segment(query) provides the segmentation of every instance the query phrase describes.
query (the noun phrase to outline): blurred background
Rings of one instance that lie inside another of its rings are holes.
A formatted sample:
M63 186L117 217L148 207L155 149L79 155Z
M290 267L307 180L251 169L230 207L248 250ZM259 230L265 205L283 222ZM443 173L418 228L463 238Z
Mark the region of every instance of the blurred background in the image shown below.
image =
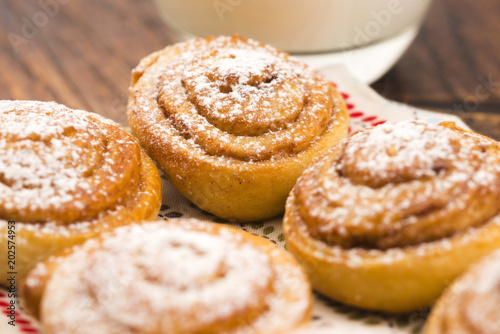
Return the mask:
M126 125L126 107L131 69L146 55L174 42L176 35L164 22L155 3L150 0L0 0L0 99L12 99L53 100L73 108L80 108L99 113ZM449 0L435 0L431 4L420 31L415 40L391 70L371 85L381 96L418 107L458 115L476 131L500 140L500 38L499 1Z

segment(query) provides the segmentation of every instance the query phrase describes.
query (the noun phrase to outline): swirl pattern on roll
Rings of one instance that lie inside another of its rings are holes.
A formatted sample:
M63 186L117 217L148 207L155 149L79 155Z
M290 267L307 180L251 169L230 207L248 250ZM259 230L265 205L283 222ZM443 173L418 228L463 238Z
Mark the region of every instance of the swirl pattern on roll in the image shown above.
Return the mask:
M137 220L156 218L161 204L161 186L159 174L154 164L132 136L121 126L98 115L79 110L73 110L55 103L30 101L0 101L0 233L0 253L7 254L7 221L15 222L16 242L22 244L23 250L16 254L15 268L21 280L35 263L60 251L65 247L74 245L115 226L127 224Z
M165 114L185 138L192 138L208 155L229 157L247 161L256 161L295 154L303 150L325 131L334 112L332 94L327 93L334 88L329 84L319 85L322 81L302 64L291 60L278 52L261 52L251 49L241 49L237 43L234 48L217 50L219 45L215 44L198 54L182 57L168 64L162 77L158 100Z
M178 46L171 51L177 53L174 58L164 63L157 75L157 86L150 87L155 91L145 92L157 97L151 103L157 103L165 116L164 121L172 125L172 131L176 131L191 143L204 151L206 155L232 158L247 161L258 161L296 154L310 145L335 121L336 105L332 85L325 82L321 76L308 68L302 63L294 60L284 53L258 43L234 37L219 38L214 40L198 40L192 43Z
M170 46L143 59L133 73L128 110L129 121L134 132L151 155L160 165L176 188L200 207L223 218L247 221L269 218L283 211L285 197L300 174L311 161L348 134L348 117L344 101L333 85L307 66L285 53L263 44L236 36L202 38ZM242 197L241 201L256 206L251 210L263 212L260 216L237 211L236 197ZM270 185L266 191L274 197L257 204L254 190L263 186L259 183ZM290 177L280 187L271 185L275 170L280 169ZM206 190L207 184L220 185L219 189ZM191 180L194 176L187 169L196 170L197 181ZM221 203L228 209L223 209L212 203Z
M455 129L415 122L403 122L396 126L387 124L356 134L336 147L335 152L322 160L315 169L306 174L298 185L295 192L297 203L302 209L302 216L312 235L326 242L347 247L375 248L382 249L412 245L444 238L471 227L479 226L500 212L500 153L498 144L477 135L464 134ZM308 210L316 206L322 210Z
M297 182L287 201L283 225L288 250L293 253L306 268L314 288L332 299L363 308L394 313L403 313L429 306L441 293L448 283L465 270L467 266L493 250L500 248L500 144L494 140L460 128L450 121L435 125L413 121L405 121L394 124L383 124L356 134L340 142L308 168Z
M487 256L478 263L471 266L464 275L461 276L455 281L451 285L440 298L432 311L424 332L426 334L454 334L459 333L470 334L477 333L492 334L497 333L500 326L500 312L498 306L500 303L500 252L496 252Z
M117 228L112 234L96 240L91 240L58 261L45 286L40 307L40 317L48 333L93 333L98 329L104 333L263 333L291 329L306 321L309 315L311 302L310 288L300 268L287 254L273 246L270 242L234 229L190 220L146 223ZM36 271L48 272L40 266L30 276L26 282L28 290L39 283Z
M2 193L0 197L0 218L32 223L52 221L63 224L92 219L105 210L111 209L123 203L124 192L133 192L137 187L140 175L139 171L141 154L139 146L127 132L114 124L97 117L92 117L87 112L73 111L61 105L32 102L0 102L0 189Z

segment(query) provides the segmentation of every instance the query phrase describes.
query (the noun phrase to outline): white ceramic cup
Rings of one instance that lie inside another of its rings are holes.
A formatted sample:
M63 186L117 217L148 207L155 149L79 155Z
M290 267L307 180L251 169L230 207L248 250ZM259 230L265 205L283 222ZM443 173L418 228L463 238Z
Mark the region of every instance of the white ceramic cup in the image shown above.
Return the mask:
M412 27L419 26L431 0L156 0L162 16L169 25L181 33L197 36L218 35L237 33L243 36L250 37L290 52L303 52L312 53L355 48L394 36Z
M321 53L338 54L360 50L395 39L407 33L404 41L390 44L388 48L377 52L382 56L380 67L365 71L365 60L361 60L361 65L355 65L354 72L359 71L363 81L372 81L388 69L399 57L414 38L429 6L431 0L155 0L166 23L175 31L179 41L200 36L238 34L269 44L292 53L306 55L306 61L313 59L308 55ZM366 55L350 57L358 64L357 58L372 59L377 56L371 52Z

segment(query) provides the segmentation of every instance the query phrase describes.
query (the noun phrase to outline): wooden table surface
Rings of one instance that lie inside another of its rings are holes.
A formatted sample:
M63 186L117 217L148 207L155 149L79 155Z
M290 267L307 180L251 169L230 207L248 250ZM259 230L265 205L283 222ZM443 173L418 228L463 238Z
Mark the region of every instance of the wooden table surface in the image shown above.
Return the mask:
M155 50L162 48L173 41L172 34L159 17L152 0L1 0L0 5L0 99L18 99L53 100L69 106L97 112L126 125L126 103L130 71L142 57ZM391 71L372 86L381 94L391 99L424 108L456 114L461 117L475 130L500 140L500 37L500 1L486 0L435 0L418 37L406 53ZM34 19L39 19L40 28L30 24ZM44 10L41 3L50 4ZM42 10L51 15L40 15Z

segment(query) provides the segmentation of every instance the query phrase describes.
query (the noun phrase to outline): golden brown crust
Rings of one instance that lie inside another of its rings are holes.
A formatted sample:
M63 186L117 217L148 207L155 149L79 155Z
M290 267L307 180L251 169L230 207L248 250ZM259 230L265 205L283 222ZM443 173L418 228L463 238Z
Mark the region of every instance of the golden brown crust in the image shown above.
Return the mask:
M449 282L469 264L500 245L500 158L498 142L458 128L453 124L432 125L415 122L404 122L393 125L384 125L353 136L340 143L304 173L288 198L284 222L284 229L288 249L306 265L314 288L335 299L364 308L394 312L406 312L429 305Z
M128 110L129 123L137 137L163 169L172 183L181 193L200 207L222 218L241 221L252 221L266 219L283 212L286 198L295 181L310 162L348 134L348 115L342 98L335 88L320 76L286 54L268 46L236 36L213 38L209 37L171 46L142 60L133 73Z
M500 326L500 311L498 306L500 303L500 252L497 251L468 268L466 272L454 281L443 294L433 308L432 312L426 324L424 334L493 334L498 333Z
M91 333L97 328L107 333L230 333L285 333L307 322L310 317L312 302L310 286L304 273L291 255L279 249L269 241L234 228L192 220L173 220L165 222L143 222L120 228L39 264L30 274L22 287L22 298L24 306L42 321L45 333L54 334L64 333L73 334ZM58 316L54 316L54 309L58 309L62 304L67 311L61 310Z
M8 270L5 262L1 276L3 283L7 272L16 271L18 281L39 261L59 252L64 248L84 241L116 226L124 225L139 219L156 219L161 203L161 184L159 174L154 164L132 136L116 123L91 113L69 109L59 104L27 101L0 101L0 149L1 153L0 170L1 190L0 203L0 252L6 256L8 241L15 242L16 248L14 270ZM13 225L7 221L15 221L15 237L8 240L7 227Z

